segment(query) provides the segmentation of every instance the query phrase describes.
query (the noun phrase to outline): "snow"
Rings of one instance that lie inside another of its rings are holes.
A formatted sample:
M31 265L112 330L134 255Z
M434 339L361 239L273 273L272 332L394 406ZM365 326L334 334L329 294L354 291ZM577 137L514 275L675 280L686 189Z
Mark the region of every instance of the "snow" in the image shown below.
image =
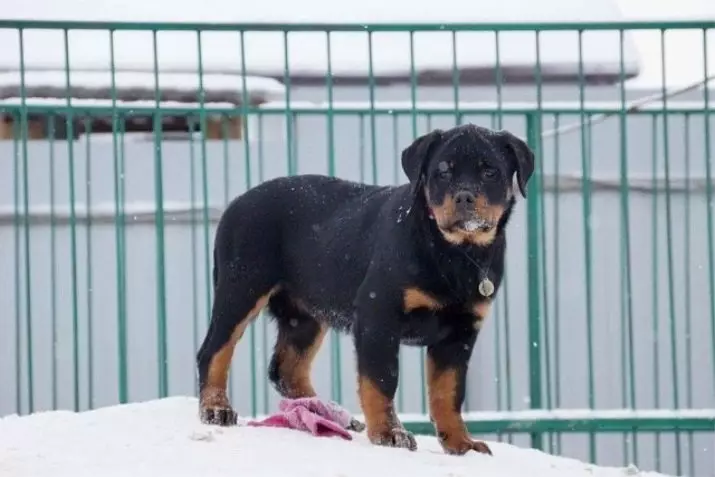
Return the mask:
M429 0L365 0L354 2L347 9L339 2L324 0L254 2L170 0L139 1L97 0L90 2L79 0L27 0L9 3L3 10L3 19L220 23L353 23L454 23L579 21L585 14L592 21L620 20L621 16L613 0L568 0L501 0L497 2L464 2L460 0L441 0L438 8ZM283 77L284 69L284 35L281 31L245 33L247 70L254 74ZM325 32L293 32L288 37L292 75L324 75L327 70L327 45ZM332 69L334 75L368 74L368 35L364 32L342 32L331 35ZM405 31L398 33L381 32L373 35L373 70L376 75L408 74L410 70L409 34ZM158 61L162 70L194 71L198 63L198 41L196 32L173 32L157 33ZM202 60L206 71L241 70L241 40L238 31L202 33ZM108 32L88 31L69 32L69 55L73 69L108 68L110 47ZM62 31L26 30L24 34L26 65L31 68L63 68L65 56ZM419 32L414 35L415 68L418 73L425 70L452 70L452 37L450 32ZM153 66L152 34L148 31L138 32L120 31L115 34L115 61L123 69L150 70ZM548 32L541 35L541 62L544 67L576 72L578 57L576 32ZM457 63L460 68L493 67L496 58L494 33L463 33L457 35ZM584 34L584 62L586 68L618 72L619 48L617 31ZM508 32L500 35L500 57L503 65L532 67L536 57L534 32ZM17 31L0 31L0 69L19 68L19 43ZM624 46L628 69L636 68L636 54L628 40Z
M44 107L61 108L68 105L68 100L65 98L39 98L30 96L25 98L24 105L34 107ZM111 99L102 99L70 98L71 106L75 108L112 108L113 104ZM115 105L117 109L126 110L131 110L143 108L151 108L153 109L157 107L157 101L141 100L134 101L122 100L116 100ZM169 110L172 108L178 108L183 110L192 109L199 109L202 105L196 102L162 101L158 101L158 107L164 110ZM208 111L214 110L223 111L229 110L240 111L242 107L233 103L223 102L204 102L203 107ZM22 98L14 97L4 99L0 99L0 107L5 106L10 106L17 107L23 104Z
M261 110L285 110L288 106L291 110L298 111L305 109L327 109L331 107L337 110L353 110L357 112L363 112L372 108L381 111L387 111L410 112L414 108L421 114L427 111L448 111L455 110L455 101L449 101L380 101L376 101L372 104L368 101L335 101L331 103L326 101L302 101L292 100L288 102L281 100L264 102L257 108ZM511 101L500 104L495 101L461 101L456 104L456 110L460 113L465 111L491 113L498 111L520 113L524 111L536 111L539 105L532 101ZM582 104L578 101L543 101L541 105L541 110L547 113L552 112L559 112L580 113ZM588 112L620 112L622 105L621 101L585 101L583 109ZM670 100L665 104L666 110L673 110L693 112L703 112L705 105L704 101L682 101ZM661 112L665 109L662 101L653 101L646 104L640 105L637 109L643 111ZM711 109L715 104L715 98L709 102ZM627 102L624 107L628 108L633 103Z
M433 436L417 436L417 452L373 446L362 432L349 441L335 438L318 438L299 431L240 426L229 428L212 427L199 423L196 399L191 397L172 397L166 399L108 407L86 412L50 411L19 417L14 415L0 419L0 475L19 477L109 477L142 476L273 477L283 476L350 477L409 475L413 477L465 476L496 477L517 476L552 477L615 477L628 476L657 477L663 474L641 472L633 466L622 468L599 467L572 459L554 456L536 450L519 448L505 443L489 442L493 456L471 453L464 456L446 456Z
M236 99L240 100L243 89L244 80L242 75L216 74L206 73L202 76L203 87L206 92L217 91L236 95ZM157 77L159 89L193 93L199 89L199 74L160 72ZM112 76L110 71L74 71L70 73L70 84L72 88L99 89L103 90L112 88ZM66 86L67 79L64 71L27 71L24 76L25 88L57 88L63 90ZM154 90L156 75L152 72L130 72L123 71L114 73L115 88L123 90L137 89ZM252 95L259 95L274 98L282 97L284 90L284 85L274 79L251 76L245 76L245 84L248 92ZM0 73L0 89L11 87L20 87L23 79L19 71Z

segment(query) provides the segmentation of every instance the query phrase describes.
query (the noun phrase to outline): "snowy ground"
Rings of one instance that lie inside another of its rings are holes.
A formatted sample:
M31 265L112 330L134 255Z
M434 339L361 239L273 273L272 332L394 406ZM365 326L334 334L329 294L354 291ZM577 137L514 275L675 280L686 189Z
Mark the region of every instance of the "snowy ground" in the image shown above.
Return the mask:
M64 411L45 412L23 417L11 416L0 419L0 476L62 477L159 476L247 477L276 476L376 477L408 475L412 477L462 476L479 477L531 476L610 477L638 475L656 477L662 474L642 473L633 467L624 469L597 467L577 461L500 443L490 443L494 456L490 457L473 453L462 457L444 455L434 437L419 436L417 452L371 446L363 434L356 434L352 442L334 438L317 438L298 431L249 427L219 428L206 426L198 423L196 399L176 397L161 400L105 408L77 414Z

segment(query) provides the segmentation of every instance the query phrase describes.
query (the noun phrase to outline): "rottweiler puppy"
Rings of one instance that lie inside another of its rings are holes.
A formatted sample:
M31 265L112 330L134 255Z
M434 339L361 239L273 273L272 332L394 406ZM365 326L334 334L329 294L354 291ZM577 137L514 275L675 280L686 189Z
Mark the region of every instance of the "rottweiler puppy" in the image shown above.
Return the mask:
M329 328L352 334L357 359L358 391L369 439L373 444L416 449L415 438L400 424L393 402L398 382L398 353L400 344L425 347L430 417L444 451L460 455L472 450L491 454L485 443L471 439L461 415L468 363L477 337L502 280L506 245L505 229L515 203L514 175L522 196L534 168L534 155L526 143L507 131L496 131L469 124L445 130L435 130L420 137L402 151L401 162L409 183L398 186L367 185L320 175L289 176L266 181L234 199L222 214L215 236L213 282L215 292L210 327L197 355L200 390L200 419L205 423L229 425L237 421L226 394L227 377L233 351L248 325L266 304L279 329L269 368L269 378L281 396L292 398L315 396L310 377L311 364ZM354 430L365 427L355 420Z

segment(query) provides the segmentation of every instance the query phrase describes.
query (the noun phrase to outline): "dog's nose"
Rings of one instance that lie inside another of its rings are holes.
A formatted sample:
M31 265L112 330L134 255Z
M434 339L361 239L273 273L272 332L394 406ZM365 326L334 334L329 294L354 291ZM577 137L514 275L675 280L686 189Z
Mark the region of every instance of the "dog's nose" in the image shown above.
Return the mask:
M466 191L462 191L457 193L454 198L456 205L461 206L470 206L474 204L476 199L474 195L470 192Z

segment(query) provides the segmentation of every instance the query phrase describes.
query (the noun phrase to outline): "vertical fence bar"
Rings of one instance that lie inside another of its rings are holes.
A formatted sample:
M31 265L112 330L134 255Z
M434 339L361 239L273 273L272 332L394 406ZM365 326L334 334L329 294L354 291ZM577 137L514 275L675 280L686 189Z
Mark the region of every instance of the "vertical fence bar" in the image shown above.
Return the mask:
M294 175L295 173L293 159L293 128L291 106L291 81L290 74L289 51L289 46L288 31L283 31L284 63L284 79L286 103L285 113L286 127L286 139L288 170L288 175Z
M245 166L246 190L250 189L252 185L251 155L248 122L249 117L248 112L249 101L246 72L246 52L244 31L240 31L241 39L241 49L240 56L242 76L241 77L241 100L243 141L244 145ZM258 402L257 387L257 376L256 369L257 365L256 350L256 329L255 320L249 326L250 364L251 362L251 411L253 416L257 415Z
M231 199L230 194L230 150L228 142L229 136L229 129L227 123L231 120L230 116L221 115L222 154L222 166L224 178L223 179L223 207L225 208L229 203ZM247 118L242 118L246 121L247 121Z
M412 135L413 139L417 137L418 133L417 122L417 81L415 65L414 34L415 30L409 30L410 75L410 94ZM422 414L427 414L427 405L426 382L425 366L426 354L424 348L420 348L420 384L421 396L420 407Z
M263 128L263 116L260 112L256 112L257 122L258 149L257 153L258 157L258 183L262 183L264 180L264 170L263 166L264 156L263 143L264 139ZM262 355L263 363L269 363L269 356L268 352L269 348L268 337L268 320L264 319L262 321ZM269 402L269 379L263 379L263 411L266 416L269 412L268 410Z
M79 394L79 314L77 274L77 242L76 219L75 175L74 160L74 122L73 115L69 48L68 29L64 28L63 33L65 64L65 87L67 106L66 129L69 163L70 236L71 248L71 269L72 319L73 341L73 407L75 412L79 411L80 405Z
M553 264L554 286L554 318L553 322L554 334L554 349L555 373L554 381L555 393L554 403L556 408L561 408L561 387L560 383L561 365L560 342L561 344L559 303L560 293L560 262L559 258L560 242L559 238L560 234L560 151L561 145L559 132L554 137L554 185L553 228L553 245L554 253ZM558 432L556 442L556 452L560 454L562 451L562 433ZM557 132L560 127L560 115L556 114L554 118L554 128Z
M258 139L257 143L258 151L258 182L261 183L264 181L264 157L263 140L264 136L263 131L264 131L263 124L263 115L259 110L255 114L257 118Z
M87 405L91 410L94 406L94 360L93 337L93 274L92 251L92 210L91 212L92 200L91 184L92 176L92 161L91 138L92 128L91 117L87 116L84 120L84 129L86 145L85 171L86 227L86 264L87 270L86 274L87 326L87 400Z
M620 198L621 236L620 244L621 314L622 343L621 356L623 378L622 383L622 404L624 408L635 409L636 403L634 334L633 329L633 310L631 277L629 191L628 168L627 115L626 106L625 75L624 30L620 29L619 35L620 109L619 113L620 149ZM633 458L636 462L638 458L638 445L637 434L634 427L631 437ZM627 447L627 439L624 433L624 459L628 458ZM628 363L628 374L626 370L626 363ZM625 375L629 375L628 384Z
M115 31L111 29L109 33L110 51L111 93L112 109L112 137L113 159L114 191L115 238L117 293L117 335L118 357L118 393L119 403L123 404L128 401L127 335L126 296L126 291L124 287L125 265L123 230L125 223L125 218L122 203L123 166L119 166L121 161L117 137L120 128L118 115L116 107L117 96L116 85L115 50L114 45Z
M204 277L205 309L207 320L210 321L211 313L212 293L213 289L211 279L211 264L212 256L210 244L208 200L208 175L206 138L208 129L205 102L205 93L203 81L202 31L198 30L196 32L198 66L197 64L198 84L199 116L201 155L202 200L203 247L204 251Z
M120 174L119 179L119 184L120 200L119 207L121 219L120 235L121 241L121 256L122 260L121 283L121 288L123 292L123 309L126 316L127 306L127 258L126 215L126 141L125 134L126 126L125 121L126 117L122 116L119 122L119 170ZM123 351L125 364L126 367L127 357L128 339L126 321L126 317L125 318L124 336L123 341L125 347ZM127 380L125 394L128 395L130 389ZM127 374L124 378L129 378Z
M21 246L20 229L21 225L20 202L20 197L21 193L20 186L20 164L19 153L20 122L18 116L13 114L12 120L13 138L13 216L14 247L15 251L14 256L14 277L15 299L15 377L16 381L15 400L15 407L18 414L22 413L22 358L21 339L22 317L22 298L20 264Z
M366 144L365 135L365 116L362 112L358 114L358 135L359 139L358 150L359 182L366 182L365 173L365 162L366 150L365 142Z
M677 334L675 304L675 298L673 278L674 273L673 256L672 225L672 217L670 175L669 120L667 90L667 82L665 60L665 30L661 29L660 34L661 58L661 75L663 119L663 141L665 189L666 225L666 251L668 286L669 317L670 325L669 329L671 353L671 369L673 382L672 387L673 405L675 409L680 409L679 392L677 342ZM675 433L676 449L676 467L677 475L682 475L682 463L680 433L677 429Z
M51 337L52 341L51 350L52 410L56 410L58 405L58 385L57 366L58 356L57 349L58 331L57 308L57 275L56 230L57 226L56 215L55 167L55 137L56 131L54 114L48 116L49 165L50 223L50 273L51 291L50 295L51 317Z
M651 134L652 138L652 181L651 185L653 190L652 209L652 265L653 269L652 274L652 303L653 349L653 375L654 397L654 408L660 409L660 373L659 334L658 277L659 277L658 256L658 195L657 172L658 156L657 115L653 113ZM659 472L661 468L661 436L660 432L655 432L655 454L656 468Z
M297 120L300 113L291 112L291 122L293 130L292 137L293 138L292 145L292 159L294 174L298 174L299 154L299 141L300 137L299 130L299 124Z
M230 119L230 116L220 115L220 129L222 141L223 163L223 207L226 208L230 200L229 193L230 184L229 149L228 143L229 131L227 123ZM230 369L228 379L228 384L229 396L232 389L233 389L234 377L234 373ZM210 277L207 281L208 284L208 288L213 289ZM254 384L253 393L258 392L255 388L255 379ZM210 268L210 263L210 259L206 261ZM255 372L253 365L252 366L252 372ZM243 122L248 119L246 117ZM255 417L255 410L253 413Z
M706 183L706 199L708 242L708 258L709 294L711 337L711 343L713 382L713 394L715 394L715 247L713 231L713 198L712 175L711 150L710 121L710 98L709 85L708 44L707 40L708 34L708 30L706 27L703 31L703 66L704 70L703 74L705 87L703 88L704 102L704 135Z
M368 76L369 80L368 84L369 90L370 118L371 153L372 184L377 184L378 182L377 156L376 133L375 95L375 91L376 87L373 66L373 32L369 31L367 34L368 40Z
M495 396L497 404L497 410L502 411L504 407L503 402L504 398L502 390L502 370L503 366L502 359L502 345L501 326L499 325L501 308L498 299L495 303L493 314L494 313L496 318L495 335L495 360L494 360L496 380L495 392ZM493 129L496 129L497 119L497 115L493 112L490 116L490 124ZM503 441L503 432L497 432L496 437L499 442Z
M691 219L691 183L690 125L691 115L686 113L684 117L684 160L685 188L686 192L684 202L684 257L685 323L686 381L686 404L688 409L693 409L692 393L693 389L692 372L693 368L692 361L692 312L691 301L692 297L691 280L691 237L690 233ZM688 451L689 473L693 474L695 467L694 436L692 431L688 431Z
M400 160L399 160L401 152L400 147L399 126L398 115L395 111L388 114L392 121L392 157L394 158L393 163L393 184L398 184L400 181ZM397 413L404 412L404 379L401 379L402 383L398 383L397 392ZM404 351L402 346L399 350L398 375L400 376L404 376Z
M326 86L328 101L327 119L328 147L328 173L332 178L336 173L336 167L334 127L334 89L332 67L332 37L330 31L326 31L326 43L327 65ZM336 330L331 330L331 395L333 400L337 402L342 402L341 350L340 335ZM372 57L370 57L370 65L372 65Z
M452 56L452 86L454 110L455 122L456 126L460 124L460 117L461 117L459 109L460 95L460 81L459 72L457 64L457 49L456 30L451 30Z
M157 301L157 327L158 379L158 394L160 398L166 397L169 392L167 352L168 348L166 314L165 252L164 226L162 143L162 116L159 76L157 34L155 28L152 32L152 39L154 70L155 111L153 115L154 157L155 199L156 243Z
M223 172L224 176L223 185L224 191L223 204L224 210L228 206L230 199L229 193L230 187L229 156L230 156L228 143L229 131L227 122L230 120L230 116L225 116L221 115L221 132L223 148ZM233 388L234 378L234 373L229 370L228 383L229 396L230 396L230 392ZM209 287L213 288L212 283ZM248 119L245 116L244 121Z
M593 366L593 332L592 299L592 270L591 207L590 158L587 149L587 138L585 128L585 86L583 56L583 30L578 30L578 53L579 98L582 170L583 175L582 182L583 217L584 223L584 255L586 274L586 308L587 330L587 356L588 378L588 403L590 410L595 408L595 389ZM594 434L592 430L589 434L589 455L591 463L596 461L596 447Z
M527 139L528 143L537 156L535 166L537 170L531 180L530 188L532 192L527 200L527 253L528 261L527 265L528 281L528 338L529 360L529 392L531 409L542 409L542 381L540 322L541 316L540 266L539 233L540 210L542 198L541 174L537 171L543 167L542 158L537 155L540 150L541 134L541 118L537 113L532 113L527 116ZM543 449L543 435L539 432L531 432L531 448Z
M552 410L551 383L551 369L549 329L548 285L546 235L546 227L544 177L544 166L537 169L539 175L541 188L536 192L541 195L540 219L539 223L540 233L540 257L542 304L543 315L540 321L544 324L541 333L543 344L544 366L546 384L544 389L546 396L546 407ZM537 30L535 34L535 71L537 114L543 118L543 86L541 56L541 32ZM553 432L548 432L549 451L553 452L554 445ZM542 160L544 156L543 149L543 142L539 139L537 156Z
M501 62L500 31L495 31L495 75L497 106L497 128L503 128L503 90L504 76Z
M505 270L502 285L502 306L497 309L503 310L503 316L496 316L497 326L499 326L499 322L503 322L504 330L505 376L511 376L511 344L509 302L509 278L508 270ZM501 61L500 32L495 30L495 75L497 106L497 126L500 130L503 126L503 87L504 79ZM506 379L506 410L511 411L513 406L512 391L512 383L510 379ZM510 432L507 437L508 443L513 443L513 436Z
M29 179L28 136L28 116L26 102L25 75L24 48L24 30L19 28L20 76L21 116L21 127L23 174L23 209L25 214L24 227L24 252L26 316L25 328L26 338L27 391L28 405L28 413L34 413L34 374L33 351L32 302L32 284L30 240Z
M230 121L230 116L220 115L220 128L222 140L222 149L223 155L222 159L223 171L223 204L224 210L228 206L230 199L229 195L230 185L229 148L228 144L229 134L229 130L227 122ZM230 396L230 392L233 388L234 378L234 373L229 370L228 383L229 396ZM213 289L212 282L207 280L210 289ZM211 261L206 261L209 266L211 266ZM244 122L248 119L244 118ZM256 415L255 411L252 415Z
M189 174L190 184L189 188L191 209L190 215L191 229L190 241L191 245L191 275L193 324L192 328L194 352L198 351L200 345L200 341L198 321L199 312L198 283L199 272L198 267L198 255L197 251L198 241L197 233L198 211L196 184L196 159L194 139L194 134L196 127L194 116L189 116L187 119L187 125L190 133L188 138L189 150L189 159L190 169ZM198 375L194 372L194 381L196 392L198 392ZM210 315L207 315L205 320L210 321Z
M393 183L397 185L400 181L400 162L399 158L400 156L399 121L398 122L399 116L395 111L391 113L393 136L393 140L392 144L393 148Z

